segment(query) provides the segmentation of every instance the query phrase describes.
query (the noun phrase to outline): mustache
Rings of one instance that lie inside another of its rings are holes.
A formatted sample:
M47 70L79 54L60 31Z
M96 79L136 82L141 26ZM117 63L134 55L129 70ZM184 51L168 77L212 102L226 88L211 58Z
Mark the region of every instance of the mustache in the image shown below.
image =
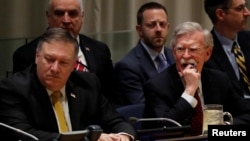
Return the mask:
M181 65L185 67L189 65L193 65L191 66L196 67L198 63L198 62L193 59L185 60L186 59L181 59L180 61Z
M59 75L55 74L50 74L48 75L47 76L47 77L52 78L60 78Z

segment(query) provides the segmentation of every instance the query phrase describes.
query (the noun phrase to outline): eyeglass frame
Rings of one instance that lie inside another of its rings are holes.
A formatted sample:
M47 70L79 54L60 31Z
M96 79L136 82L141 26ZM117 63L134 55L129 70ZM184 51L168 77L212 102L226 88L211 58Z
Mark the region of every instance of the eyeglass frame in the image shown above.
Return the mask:
M238 12L243 12L245 9L249 10L248 5L249 4L246 3L242 4L238 6L230 8L226 7L220 8L225 10L229 9L232 9Z
M174 47L174 50L177 54L182 55L186 52L187 49L188 51L188 53L193 55L198 54L204 49L207 49L209 47L203 47L205 48L201 47L194 47L186 48L181 46L178 46Z

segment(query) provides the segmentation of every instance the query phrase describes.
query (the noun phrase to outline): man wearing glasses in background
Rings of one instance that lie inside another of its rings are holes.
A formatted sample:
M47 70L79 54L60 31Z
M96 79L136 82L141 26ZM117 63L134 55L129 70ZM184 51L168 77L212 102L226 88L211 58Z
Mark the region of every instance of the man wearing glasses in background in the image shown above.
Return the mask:
M213 28L211 31L214 41L214 48L211 56L209 60L205 63L205 67L215 68L224 72L228 75L234 86L236 90L242 94L245 98L250 100L250 32L245 30L247 26L247 19L250 15L250 12L248 8L245 0L204 0L204 7L207 14L213 24ZM234 49L235 45L239 48L237 54L235 54ZM237 59L237 56L240 56L240 59Z

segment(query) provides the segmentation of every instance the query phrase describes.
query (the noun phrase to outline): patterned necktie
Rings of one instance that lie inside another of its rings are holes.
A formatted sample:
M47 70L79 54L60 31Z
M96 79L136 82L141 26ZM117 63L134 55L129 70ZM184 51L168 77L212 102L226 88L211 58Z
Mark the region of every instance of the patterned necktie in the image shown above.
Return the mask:
M203 120L203 112L201 100L199 96L199 89L198 89L194 96L195 99L196 97L197 103L197 104L195 108L195 113L192 118L191 124L192 132L191 130L192 135L200 135L202 134Z
M168 67L168 65L167 61L164 57L163 54L160 53L156 58L155 60L157 64L158 68L158 70L157 68L159 74L161 72Z
M57 114L57 118L59 123L60 132L65 132L69 131L66 121L64 114L62 103L61 104L60 99L62 95L60 92L61 91L55 91L57 92L53 92L51 96L53 105L56 113Z
M79 59L78 62L77 60L74 67L76 71L81 71L88 72L88 70L87 66L83 64Z
M247 69L245 63L245 59L239 47L236 43L236 42L233 43L233 47L232 49L234 50L232 50L235 56L236 61L239 69L240 75L241 80L243 80L243 83L245 88L248 93L250 93L250 82L246 74L247 74Z

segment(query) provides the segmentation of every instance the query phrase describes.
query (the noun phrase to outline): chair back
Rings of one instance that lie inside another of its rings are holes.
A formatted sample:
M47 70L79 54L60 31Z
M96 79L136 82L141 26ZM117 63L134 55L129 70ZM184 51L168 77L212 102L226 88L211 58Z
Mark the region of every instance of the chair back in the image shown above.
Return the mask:
M134 104L132 105L128 105L120 107L119 106L116 110L125 118L125 120L131 123L136 131L140 129L141 129L141 122L137 122L132 124L129 120L130 117L134 117L139 118L137 119L143 118L144 108L145 108L145 104Z

